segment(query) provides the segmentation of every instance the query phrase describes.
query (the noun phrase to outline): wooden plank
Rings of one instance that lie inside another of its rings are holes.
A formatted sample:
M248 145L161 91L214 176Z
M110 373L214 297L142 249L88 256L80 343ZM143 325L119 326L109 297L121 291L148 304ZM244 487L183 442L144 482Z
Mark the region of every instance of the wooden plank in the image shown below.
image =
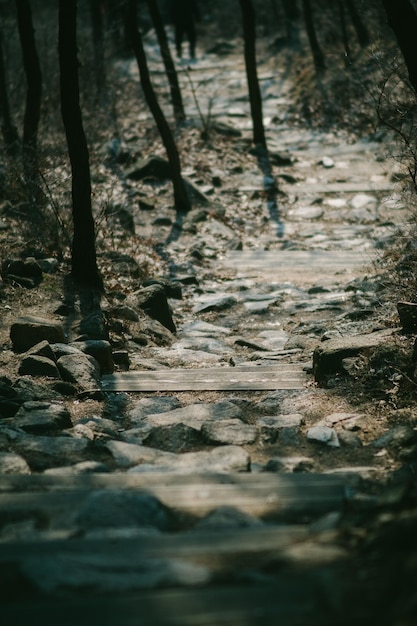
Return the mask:
M278 480L265 482L261 476L255 480L243 481L239 484L201 483L169 484L147 483L145 476L142 489L153 494L168 507L183 513L201 516L217 507L232 506L249 513L271 519L285 513L328 511L341 506L345 501L347 496L346 481L338 477L327 477L322 481L317 475L312 481L303 479L288 481ZM74 512L93 491L87 488L78 487L67 490L18 493L0 493L0 519L6 520L39 513L53 517L64 512Z
M146 370L123 372L102 376L102 387L104 391L175 391L198 390L220 390L224 391L253 390L302 389L308 380L303 368L304 364L282 364L271 366L206 368L190 369L170 369L153 371Z
M331 486L343 487L347 485L354 487L357 481L357 476L339 476L332 474L302 473L228 473L186 474L173 471L171 472L158 472L131 474L116 472L110 474L96 473L87 474L59 475L53 476L45 474L20 475L16 474L0 475L0 494L35 491L39 492L48 491L68 491L82 489L86 490L101 489L133 489L151 488L156 485L169 487L174 486L180 487L190 485L235 485L244 488L258 489L260 484L263 488L294 490Z
M201 563L217 561L227 565L227 559L232 555L260 556L281 550L311 538L308 525L294 525L264 526L246 528L216 529L209 531L193 530L179 533L161 533L157 535L148 534L144 536L131 534L124 537L86 538L59 539L38 541L28 540L1 543L0 558L0 567L2 562L12 562L24 561L27 557L48 556L55 554L70 555L85 554L121 558L133 563L140 558L178 558Z
M252 250L232 251L219 260L220 264L227 267L232 267L243 271L247 269L274 270L278 279L280 268L290 268L292 272L298 269L302 271L309 270L316 274L320 271L325 270L337 271L349 268L359 268L371 262L373 255L371 251L361 252L338 250L327 251L321 250L290 250L286 251L274 250L256 249Z
M324 624L323 617L322 599L319 595L318 582L313 580L313 575L304 572L295 576L290 573L276 581L253 585L249 584L216 586L203 589L169 589L153 591L139 591L129 594L97 595L93 597L65 597L36 600L2 600L1 612L4 623L13 626L75 626L89 626L97 624L101 626L268 626L315 623ZM314 615L320 620L314 622Z

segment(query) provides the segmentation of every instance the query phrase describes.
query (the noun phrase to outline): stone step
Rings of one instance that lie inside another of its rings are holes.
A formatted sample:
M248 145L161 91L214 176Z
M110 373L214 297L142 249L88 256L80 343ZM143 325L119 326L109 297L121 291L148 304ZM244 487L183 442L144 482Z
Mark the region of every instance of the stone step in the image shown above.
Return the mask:
M193 390L198 391L208 390L217 391L258 390L303 389L308 381L303 362L293 364L279 364L270 366L216 367L209 368L187 369L182 368L152 371L148 370L121 372L102 376L102 387L104 391L118 392L187 391Z

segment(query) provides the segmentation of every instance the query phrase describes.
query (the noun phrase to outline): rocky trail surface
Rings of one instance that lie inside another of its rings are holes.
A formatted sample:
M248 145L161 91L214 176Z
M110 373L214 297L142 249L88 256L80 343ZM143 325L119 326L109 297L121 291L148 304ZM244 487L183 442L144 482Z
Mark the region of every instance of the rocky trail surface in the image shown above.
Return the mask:
M102 306L112 325L107 337L97 331L97 318L72 319L64 305L35 297L24 319L5 309L2 326L5 349L2 363L20 374L2 378L0 437L0 548L1 614L7 624L206 625L415 623L412 580L415 573L416 513L406 505L412 493L417 434L412 420L402 424L400 413L361 401L359 385L344 396L337 382L391 341L401 341L400 322L383 323L379 261L381 252L410 219L394 188L393 163L385 159L387 146L376 141L294 127L284 123L291 87L271 63L260 64L270 161L251 147L250 122L243 62L231 49L226 56L206 55L182 74L189 117L198 119L186 72L192 73L203 111L212 97L211 130L233 142L227 170L201 170L188 164L184 173L199 195L194 210L180 222L170 207L154 209L145 200L165 185L154 172L144 183L135 164L125 178L138 187L142 209L133 214L134 228L154 241L167 266L167 274L124 299L110 299ZM121 276L130 259L113 257ZM155 59L153 66L155 82L162 75ZM134 65L125 65L126 76L134 76ZM125 343L113 340L122 327Z

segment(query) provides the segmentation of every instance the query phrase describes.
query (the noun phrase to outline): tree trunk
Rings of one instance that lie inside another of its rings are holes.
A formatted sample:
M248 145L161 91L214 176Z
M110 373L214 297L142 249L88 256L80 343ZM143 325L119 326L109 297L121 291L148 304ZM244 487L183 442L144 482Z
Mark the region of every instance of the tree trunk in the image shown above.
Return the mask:
M408 0L382 0L386 12L388 23L392 29L397 39L400 48L403 55L408 72L410 82L417 95L417 46L416 42L417 30L417 15L410 1Z
M346 5L356 33L359 43L361 47L366 47L370 42L370 38L368 30L365 24L362 20L358 12L353 0L346 0Z
M93 287L102 288L102 281L98 271L96 260L94 223L92 214L91 193L91 183L88 148L83 127L79 96L78 66L76 32L77 0L59 0L59 32L58 41L60 76L61 110L67 141L72 174L72 204L73 226L72 259L72 275L75 281Z
M2 133L6 149L8 155L15 157L17 156L19 149L19 138L17 130L13 123L11 115L10 108L7 84L6 70L3 52L3 35L0 29L0 112L3 119L2 128Z
M347 29L346 25L345 12L345 8L342 0L338 0L338 5L342 38L344 49L345 61L345 65L348 66L351 64L350 49L349 38Z
M150 14L156 33L163 61L170 87L171 99L175 120L179 123L185 120L185 115L180 88L174 62L171 55L167 38L162 18L157 4L157 0L147 0Z
M291 47L298 48L300 45L300 40L298 24L299 15L299 11L295 0L282 0L282 4L284 12L286 28L288 43Z
M103 97L106 82L106 78L104 52L104 43L103 22L101 10L101 0L90 0L90 9L93 45L94 53L94 64L95 74L98 96L99 100Z
M326 67L323 53L321 49L317 38L312 11L311 4L310 0L302 0L302 3L307 33L313 57L314 63L317 73L322 73Z
M159 105L157 98L152 85L141 35L138 26L136 7L136 0L128 0L128 4L126 14L126 27L137 62L140 76L141 85L148 105L153 116L166 150L169 163L171 177L173 186L175 207L178 212L182 213L186 213L191 209L191 205L181 173L181 167L179 155L173 136L162 110Z
M262 100L257 73L255 43L256 45L256 34L255 15L252 0L240 0L244 38L244 52L250 103L251 112L253 127L253 140L255 144L259 144L266 148L266 141L263 122L262 104Z
M23 163L27 187L31 204L35 205L44 198L40 187L37 151L37 138L41 107L42 83L42 75L35 41L30 0L16 0L18 26L27 86L26 104L24 118L23 142L22 146L23 152Z

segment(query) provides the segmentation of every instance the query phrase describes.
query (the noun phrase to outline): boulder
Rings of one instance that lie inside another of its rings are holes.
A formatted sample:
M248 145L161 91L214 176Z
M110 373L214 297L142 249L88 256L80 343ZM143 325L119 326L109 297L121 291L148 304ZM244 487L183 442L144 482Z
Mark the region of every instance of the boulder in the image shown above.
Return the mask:
M27 432L33 434L42 434L48 432L58 431L72 426L71 418L68 409L62 404L39 401L33 401L29 402L25 402L20 408L13 421L13 425Z
M321 383L325 382L328 376L343 372L343 359L355 356L359 354L368 354L378 347L386 343L387 339L394 333L393 329L378 331L364 335L360 335L330 339L321 343L315 349L313 355L313 372L316 382Z
M59 379L60 377L59 371L55 362L47 357L36 355L30 355L24 357L21 362L18 371L20 375L25 375L38 376Z
M172 317L172 313L169 305L164 287L159 284L153 284L136 291L129 299L135 306L140 308L153 319L158 321L173 334L177 331Z
M61 323L57 321L53 321L41 318L29 316L25 316L17 319L12 325L10 331L10 337L13 345L13 349L17 352L25 352L40 342L45 341L51 343L67 343L64 329Z
M94 357L81 353L82 354L65 355L59 358L57 364L63 380L77 385L83 395L92 395L97 398L103 397L100 390L100 366Z
M90 340L75 342L70 346L77 348L82 352L95 358L98 363L99 363L101 374L111 374L114 370L114 364L111 345L108 341L101 339L90 339Z

